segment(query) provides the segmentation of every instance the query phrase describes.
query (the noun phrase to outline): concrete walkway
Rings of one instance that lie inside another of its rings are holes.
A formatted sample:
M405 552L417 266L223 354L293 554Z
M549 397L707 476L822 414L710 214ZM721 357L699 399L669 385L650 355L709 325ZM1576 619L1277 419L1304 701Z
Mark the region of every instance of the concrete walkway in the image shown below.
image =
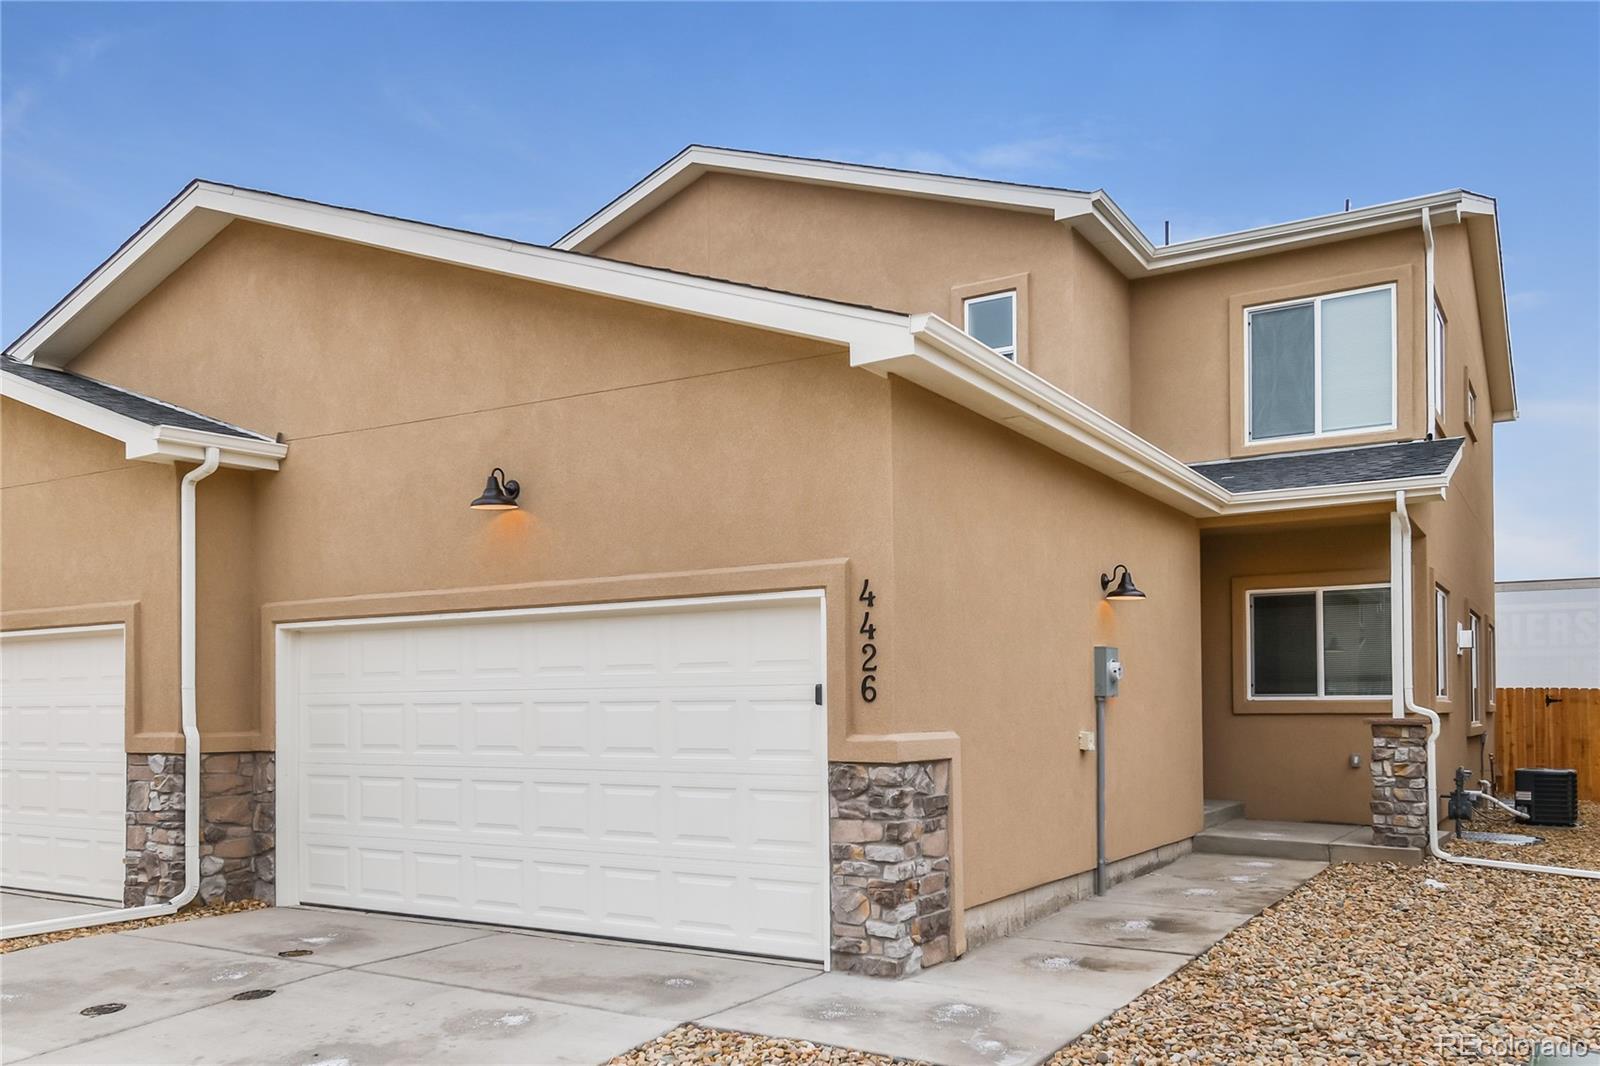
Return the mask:
M14 925L116 909L121 905L113 901L94 901L11 891L0 891L0 926Z
M1314 874L1321 863L1194 854L926 973L897 982L818 972L812 967L586 939L357 913L291 908L252 911L40 946L0 958L0 1061L13 1062L323 1063L460 1062L601 1063L686 1021L931 1060L951 1066L1036 1063ZM124 1008L94 1017L85 1008L116 1002Z

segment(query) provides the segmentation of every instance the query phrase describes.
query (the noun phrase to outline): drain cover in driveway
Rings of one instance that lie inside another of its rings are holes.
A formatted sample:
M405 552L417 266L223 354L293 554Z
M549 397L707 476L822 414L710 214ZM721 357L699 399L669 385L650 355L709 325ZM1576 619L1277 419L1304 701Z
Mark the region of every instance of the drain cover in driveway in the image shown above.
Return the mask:
M126 1004L113 1002L91 1006L83 1009L80 1014L87 1017L97 1017L118 1012L126 1008Z
M274 995L275 989L252 989L250 990L242 991L232 996L232 1000L246 1001L262 999Z
M314 952L309 949L291 949L278 952L279 957L290 958L298 958L312 955Z

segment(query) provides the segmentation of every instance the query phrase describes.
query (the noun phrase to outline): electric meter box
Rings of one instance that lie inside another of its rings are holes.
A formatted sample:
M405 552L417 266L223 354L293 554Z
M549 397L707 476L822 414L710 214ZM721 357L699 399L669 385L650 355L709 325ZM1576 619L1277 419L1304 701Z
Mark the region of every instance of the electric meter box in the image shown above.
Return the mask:
M1096 697L1114 697L1118 695L1119 685L1123 672L1123 668L1118 648L1109 646L1096 646L1094 650L1094 680Z

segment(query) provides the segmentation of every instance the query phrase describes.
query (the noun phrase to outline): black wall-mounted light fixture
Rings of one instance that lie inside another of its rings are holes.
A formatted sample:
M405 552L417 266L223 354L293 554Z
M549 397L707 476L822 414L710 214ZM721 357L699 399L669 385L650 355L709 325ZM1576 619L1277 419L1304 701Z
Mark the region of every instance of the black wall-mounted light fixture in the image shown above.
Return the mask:
M1100 574L1100 584L1107 600L1141 600L1147 597L1137 588L1126 565L1117 563L1109 575L1104 573ZM1113 580L1120 569L1121 577L1112 588Z
M516 500L520 492L520 486L517 481L506 479L503 469L497 467L489 474L482 495L470 503L470 508L482 510L508 510L517 508Z

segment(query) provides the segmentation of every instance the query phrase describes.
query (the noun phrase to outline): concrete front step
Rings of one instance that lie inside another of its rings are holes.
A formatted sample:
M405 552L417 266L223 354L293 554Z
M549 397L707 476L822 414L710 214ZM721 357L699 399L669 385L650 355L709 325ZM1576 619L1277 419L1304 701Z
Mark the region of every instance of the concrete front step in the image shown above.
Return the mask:
M1372 841L1372 831L1369 827L1338 824L1265 821L1237 818L1209 826L1193 839L1195 852L1334 862L1393 862L1406 865L1418 865L1423 858L1420 849L1376 845Z
M1208 829L1234 819L1240 819L1244 817L1244 805L1241 801L1219 800L1204 800L1204 827Z

